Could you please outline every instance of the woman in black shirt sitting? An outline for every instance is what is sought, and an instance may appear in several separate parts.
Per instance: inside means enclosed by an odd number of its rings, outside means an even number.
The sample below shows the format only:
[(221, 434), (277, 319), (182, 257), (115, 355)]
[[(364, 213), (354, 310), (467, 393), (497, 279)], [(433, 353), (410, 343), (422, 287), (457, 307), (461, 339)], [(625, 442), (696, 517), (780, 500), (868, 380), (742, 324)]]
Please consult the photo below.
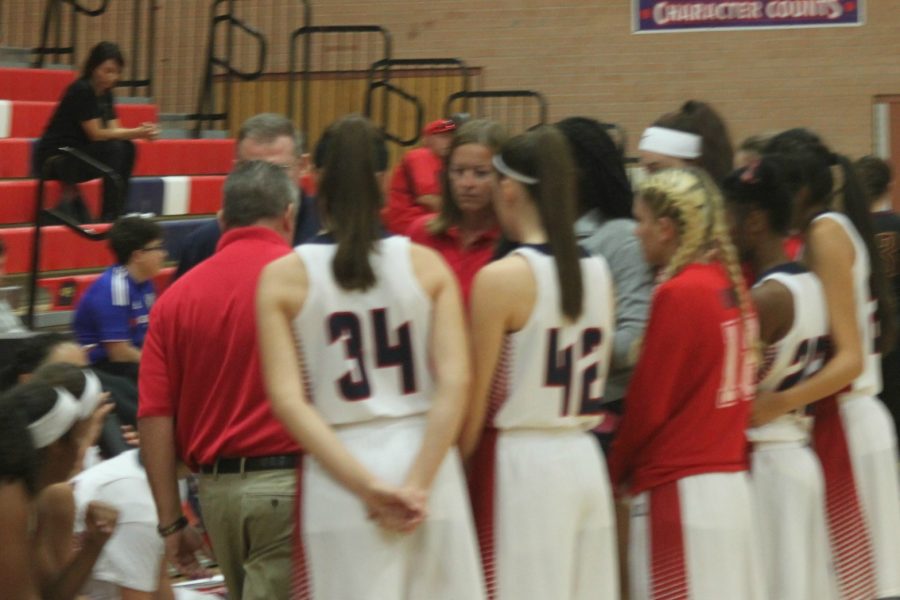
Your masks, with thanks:
[(114, 106), (112, 90), (119, 79), (124, 65), (124, 59), (118, 46), (110, 42), (100, 42), (92, 50), (84, 66), (82, 76), (68, 87), (35, 148), (33, 164), (36, 173), (40, 173), (49, 159), (53, 159), (48, 166), (47, 173), (48, 178), (61, 180), (65, 186), (60, 208), (71, 212), (77, 219), (85, 221), (89, 218), (82, 202), (75, 191), (74, 184), (97, 176), (97, 172), (73, 157), (59, 152), (62, 147), (72, 147), (107, 165), (121, 177), (122, 190), (113, 182), (105, 179), (101, 220), (110, 221), (118, 217), (123, 209), (125, 196), (135, 157), (133, 139), (155, 139), (160, 131), (154, 123), (143, 123), (137, 128), (124, 128), (120, 125)]

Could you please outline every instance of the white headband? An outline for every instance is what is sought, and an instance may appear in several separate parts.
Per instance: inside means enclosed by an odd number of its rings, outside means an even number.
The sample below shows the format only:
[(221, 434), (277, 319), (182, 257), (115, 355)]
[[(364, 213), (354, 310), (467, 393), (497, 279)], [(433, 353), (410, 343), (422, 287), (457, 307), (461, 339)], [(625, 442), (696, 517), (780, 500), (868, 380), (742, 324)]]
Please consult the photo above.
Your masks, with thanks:
[(502, 174), (507, 177), (524, 184), (533, 185), (538, 183), (539, 179), (523, 174), (513, 169), (507, 165), (500, 154), (497, 154), (493, 156), (492, 162), (495, 168)]
[(653, 152), (668, 156), (685, 159), (695, 159), (701, 155), (702, 139), (699, 135), (662, 127), (653, 126), (646, 129), (642, 135), (639, 144), (639, 150)]
[(85, 377), (85, 388), (79, 399), (81, 407), (80, 414), (80, 419), (87, 419), (92, 415), (101, 402), (103, 392), (102, 385), (98, 377), (93, 371), (86, 369), (82, 371)]
[(81, 407), (73, 395), (64, 389), (56, 387), (57, 400), (52, 409), (38, 420), (27, 426), (33, 442), (36, 449), (44, 448), (55, 442), (68, 432), (81, 417)]

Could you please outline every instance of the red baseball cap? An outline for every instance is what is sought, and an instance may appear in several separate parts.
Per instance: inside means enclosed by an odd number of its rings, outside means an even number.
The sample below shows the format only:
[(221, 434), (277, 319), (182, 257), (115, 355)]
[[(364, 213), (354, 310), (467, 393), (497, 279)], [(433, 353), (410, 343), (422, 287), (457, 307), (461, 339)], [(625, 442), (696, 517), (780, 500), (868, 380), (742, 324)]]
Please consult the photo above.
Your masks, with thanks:
[(423, 129), (423, 135), (431, 135), (447, 133), (453, 133), (456, 129), (456, 124), (453, 120), (447, 119), (440, 119), (428, 123)]

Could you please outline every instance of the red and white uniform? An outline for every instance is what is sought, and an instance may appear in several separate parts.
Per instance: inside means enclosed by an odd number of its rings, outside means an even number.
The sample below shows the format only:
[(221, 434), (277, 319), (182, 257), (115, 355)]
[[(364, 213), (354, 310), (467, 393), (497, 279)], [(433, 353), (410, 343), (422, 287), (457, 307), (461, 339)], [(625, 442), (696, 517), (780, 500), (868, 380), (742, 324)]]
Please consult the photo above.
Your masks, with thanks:
[(470, 481), (489, 598), (507, 600), (569, 600), (618, 598), (619, 591), (612, 498), (603, 454), (589, 430), (598, 423), (614, 334), (614, 298), (609, 270), (603, 258), (583, 257), (580, 262), (584, 286), (583, 312), (576, 322), (569, 322), (561, 313), (558, 280), (554, 259), (543, 246), (522, 246), (513, 253), (527, 260), (536, 281), (536, 299), (531, 315), (521, 330), (507, 334), (492, 386), (484, 437), (471, 462), (475, 470)]
[(745, 332), (756, 325), (756, 316), (742, 317), (737, 296), (725, 269), (719, 264), (690, 264), (655, 290), (641, 354), (626, 395), (624, 416), (610, 455), (610, 473), (614, 486), (627, 486), (632, 495), (629, 548), (631, 600), (675, 598), (744, 600), (764, 597), (752, 516), (752, 501), (747, 474), (746, 430), (754, 391), (756, 365)]
[[(433, 383), (428, 354), (433, 309), (413, 270), (408, 238), (392, 237), (381, 240), (369, 258), (378, 281), (374, 287), (364, 292), (348, 292), (339, 286), (332, 275), (332, 263), (337, 246), (324, 236), (316, 242), (295, 248), (306, 268), (309, 282), (307, 299), (293, 324), (302, 356), (307, 394), (350, 452), (377, 477), (389, 484), (401, 486), (423, 442)], [(300, 482), (302, 554), (297, 569), (296, 598), (378, 600), (393, 598), (449, 600), (484, 598), (484, 588), (463, 474), (456, 449), (450, 451), (436, 476), (429, 500), (428, 519), (414, 533), (406, 535), (387, 533), (369, 520), (362, 502), (338, 483), (312, 458), (305, 458)]]
[(869, 292), (870, 263), (867, 249), (855, 228), (845, 215), (829, 211), (816, 219), (831, 219), (842, 226), (852, 241), (855, 253), (853, 268), (853, 289), (857, 310), (856, 318), (863, 347), (864, 367), (862, 374), (845, 391), (817, 403), (813, 434), (813, 445), (820, 459), (825, 476), (827, 515), (835, 563), (842, 598), (856, 599), (900, 596), (900, 485), (898, 481), (896, 432), (889, 412), (876, 396), (881, 390), (880, 355), (876, 347), (875, 303)]
[[(749, 429), (746, 436), (752, 443), (752, 480), (768, 597), (782, 600), (837, 599), (837, 586), (833, 571), (825, 517), (824, 484), (820, 463), (810, 446), (811, 418), (797, 411), (781, 416), (765, 426)], [(788, 332), (777, 342), (767, 348), (757, 387), (758, 391), (777, 391), (790, 388), (818, 371), (824, 362), (830, 341), (827, 309), (821, 284), (816, 276), (794, 263), (762, 278), (758, 285), (773, 281), (787, 289), (792, 295), (794, 320)]]

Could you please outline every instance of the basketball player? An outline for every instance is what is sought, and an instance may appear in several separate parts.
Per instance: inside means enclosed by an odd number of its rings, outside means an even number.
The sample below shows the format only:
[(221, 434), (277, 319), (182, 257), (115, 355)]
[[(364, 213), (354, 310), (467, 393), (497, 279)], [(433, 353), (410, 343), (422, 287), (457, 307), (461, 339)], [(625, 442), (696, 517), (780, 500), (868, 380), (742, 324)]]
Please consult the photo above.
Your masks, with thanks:
[[(751, 293), (760, 321), (760, 339), (766, 347), (757, 385), (760, 392), (788, 389), (817, 371), (823, 364), (829, 341), (827, 309), (820, 281), (802, 265), (790, 261), (783, 244), (790, 227), (790, 196), (783, 183), (783, 170), (773, 157), (753, 160), (724, 179), (723, 190), (734, 229), (734, 241), (742, 259), (759, 277)], [(784, 600), (833, 599), (837, 597), (836, 581), (830, 566), (831, 559), (825, 518), (824, 485), (820, 464), (810, 445), (811, 417), (805, 416), (802, 410), (788, 413), (763, 426), (750, 429), (752, 486), (769, 598)]]
[(881, 391), (880, 353), (892, 347), (894, 334), (893, 305), (874, 242), (867, 202), (851, 164), (845, 157), (832, 153), (814, 133), (798, 128), (774, 136), (764, 153), (777, 155), (787, 166), (787, 176), (793, 194), (792, 223), (806, 234), (805, 261), (821, 281), (827, 303), (833, 352), (820, 371), (787, 390), (761, 393), (754, 407), (754, 423), (759, 425), (818, 400), (813, 431), (814, 446), (822, 464), (825, 480), (828, 524), (842, 598), (890, 598), (900, 596), (900, 484), (897, 469), (897, 439), (889, 412), (876, 396)]
[(629, 566), (631, 600), (674, 598), (743, 600), (763, 597), (752, 521), (745, 434), (754, 388), (757, 323), (725, 224), (720, 193), (708, 175), (696, 168), (666, 169), (649, 177), (641, 187), (634, 208), (638, 235), (648, 263), (661, 269), (641, 353), (629, 387), (623, 419), (611, 453), (610, 476), (619, 493), (631, 495)]
[(373, 158), (379, 134), (366, 119), (351, 115), (332, 124), (317, 148), (316, 164), (320, 166), (320, 205), (326, 232), (265, 268), (258, 289), (258, 322), (264, 377), (276, 416), (309, 454), (301, 466), (299, 511), (302, 541), (295, 579), (295, 598), (480, 600), (484, 595), (468, 501), (457, 451), (450, 450), (459, 430), (469, 378), (464, 321), (459, 292), (453, 275), (437, 254), (402, 237), (382, 237), (378, 219), (381, 198)]
[(599, 422), (615, 327), (612, 281), (605, 259), (591, 257), (575, 243), (574, 228), (576, 182), (573, 163), (565, 138), (556, 128), (544, 127), (509, 140), (492, 161), (501, 178), (495, 200), (496, 212), (506, 236), (519, 244), (508, 257), (487, 266), (476, 276), (471, 301), (471, 313), (475, 371), (474, 400), (460, 440), (464, 455), (470, 456), (472, 493), (489, 597), (500, 600), (546, 600), (617, 599), (619, 591), (612, 498), (604, 457), (590, 430)]

